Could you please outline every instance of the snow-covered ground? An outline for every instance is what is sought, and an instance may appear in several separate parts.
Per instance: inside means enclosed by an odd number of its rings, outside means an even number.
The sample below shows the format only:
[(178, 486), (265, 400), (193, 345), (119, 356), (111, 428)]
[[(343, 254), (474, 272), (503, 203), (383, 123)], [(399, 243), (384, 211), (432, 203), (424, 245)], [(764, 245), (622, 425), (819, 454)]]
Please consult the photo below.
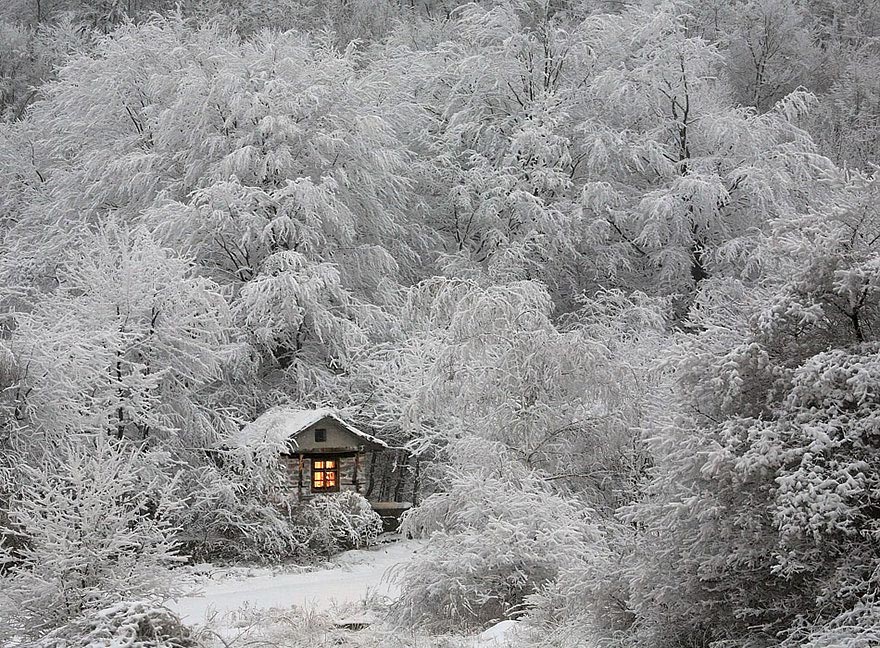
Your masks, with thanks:
[(336, 557), (327, 567), (301, 573), (294, 573), (269, 569), (253, 569), (244, 574), (239, 570), (217, 570), (208, 577), (201, 578), (191, 595), (168, 604), (189, 625), (203, 624), (211, 618), (233, 612), (243, 607), (254, 609), (285, 608), (296, 606), (311, 610), (325, 612), (346, 604), (358, 602), (373, 598), (395, 598), (399, 593), (392, 579), (388, 578), (389, 570), (410, 560), (420, 548), (420, 542), (411, 540), (391, 543), (367, 550), (353, 550)]
[[(422, 549), (422, 541), (399, 540), (370, 549), (344, 552), (322, 568), (304, 569), (288, 566), (273, 568), (222, 568), (209, 565), (193, 568), (188, 575), (193, 587), (189, 595), (166, 605), (179, 614), (185, 623), (196, 628), (206, 628), (226, 646), (266, 646), (287, 645), (293, 635), (303, 645), (340, 645), (338, 639), (351, 646), (385, 646), (381, 626), (370, 608), (398, 597), (399, 590), (391, 575), (392, 569), (406, 564)], [(425, 637), (411, 643), (395, 638), (394, 646), (462, 646), (468, 648), (501, 648), (508, 645), (509, 634), (517, 624), (512, 621), (504, 621), (475, 636), (455, 638), (452, 643), (439, 638), (437, 644)], [(356, 639), (351, 635), (344, 636), (348, 628), (366, 643), (348, 643)], [(316, 643), (305, 640), (304, 636), (317, 636)], [(327, 631), (344, 634), (332, 638)], [(362, 627), (371, 627), (368, 631), (358, 632)]]

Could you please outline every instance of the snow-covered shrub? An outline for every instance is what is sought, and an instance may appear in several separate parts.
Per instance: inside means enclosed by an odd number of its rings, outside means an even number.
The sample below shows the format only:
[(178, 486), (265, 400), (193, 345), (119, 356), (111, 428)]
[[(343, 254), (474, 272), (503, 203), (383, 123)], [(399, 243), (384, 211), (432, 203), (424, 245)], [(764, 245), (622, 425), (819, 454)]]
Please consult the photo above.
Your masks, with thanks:
[(828, 622), (817, 627), (810, 627), (807, 635), (803, 638), (796, 633), (794, 639), (782, 644), (787, 648), (788, 646), (800, 648), (871, 648), (880, 645), (880, 604), (872, 597), (867, 600), (861, 601), (852, 609), (845, 612)]
[(428, 538), (427, 546), (418, 559), (404, 567), (397, 575), (403, 594), (394, 609), (395, 620), (402, 626), (419, 627), (435, 632), (479, 629), (504, 618), (521, 613), (528, 598), (556, 579), (562, 571), (588, 565), (592, 559), (601, 535), (590, 519), (592, 512), (577, 501), (561, 497), (541, 475), (514, 466), (505, 476), (485, 475), (467, 471), (454, 472), (449, 476), (449, 492), (430, 495), (420, 507), (406, 513), (401, 530), (411, 536)]
[[(561, 570), (557, 578), (526, 599), (528, 610), (521, 626), (535, 629), (535, 641), (524, 641), (524, 646), (537, 646), (552, 645), (561, 648), (581, 646), (590, 641), (600, 641), (629, 628), (634, 619), (627, 605), (629, 583), (626, 577), (626, 566), (631, 558), (636, 529), (612, 519), (603, 519), (603, 542), (595, 544), (589, 561), (577, 561)], [(548, 641), (548, 633), (559, 633), (558, 640)]]
[(217, 451), (214, 463), (184, 470), (180, 477), (181, 491), (187, 498), (187, 505), (178, 512), (176, 522), (179, 529), (178, 538), (183, 548), (196, 560), (273, 560), (303, 553), (303, 543), (287, 506), (273, 495), (284, 487), (282, 471), (277, 462), (279, 449), (269, 444), (258, 444)]
[(374, 543), (382, 529), (381, 517), (370, 507), (369, 502), (360, 494), (350, 491), (317, 496), (302, 507), (297, 516), (297, 521), (306, 544), (312, 551), (328, 556), (347, 549), (365, 547)]
[[(282, 608), (264, 608), (243, 606), (234, 611), (213, 617), (193, 630), (200, 648), (337, 648), (341, 646), (354, 648), (475, 648), (474, 639), (457, 636), (431, 637), (409, 631), (404, 632), (380, 623), (369, 624), (372, 615), (365, 612), (359, 602), (334, 606), (331, 611), (300, 606)], [(343, 619), (364, 621), (370, 627), (354, 632), (350, 627), (339, 627), (338, 622)], [(234, 640), (228, 638), (231, 627), (235, 629)]]
[(190, 648), (198, 645), (190, 631), (173, 612), (164, 607), (146, 602), (132, 602), (124, 601), (106, 608), (79, 616), (63, 626), (49, 633), (35, 644), (35, 648), (64, 648), (109, 646), (131, 648)]
[(140, 451), (128, 449), (100, 438), (67, 440), (38, 465), (21, 465), (18, 470), (22, 486), (9, 506), (9, 530), (24, 539), (24, 546), (17, 548), (14, 565), (0, 587), (0, 615), (14, 631), (34, 635), (59, 627), (80, 616), (91, 614), (125, 600), (143, 600), (166, 597), (174, 592), (167, 568), (179, 560), (170, 516), (179, 503), (172, 495), (174, 484), (159, 475)]

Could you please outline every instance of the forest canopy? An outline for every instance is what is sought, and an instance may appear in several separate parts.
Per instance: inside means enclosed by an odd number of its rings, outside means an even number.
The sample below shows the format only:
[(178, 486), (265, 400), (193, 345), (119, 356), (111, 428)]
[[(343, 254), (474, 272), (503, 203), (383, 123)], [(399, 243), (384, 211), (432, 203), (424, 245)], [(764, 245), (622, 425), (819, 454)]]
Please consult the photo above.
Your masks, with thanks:
[[(522, 620), (521, 645), (743, 648), (866, 648), (880, 644), (880, 130), (880, 3), (875, 0), (484, 0), (7, 0), (0, 12), (0, 639), (74, 646), (102, 611), (138, 614), (175, 594), (175, 567), (188, 560), (282, 560), (354, 546), (376, 533), (365, 503), (322, 500), (324, 514), (279, 500), (279, 446), (232, 444), (241, 427), (275, 405), (332, 407), (397, 448), (394, 490), (420, 502), (402, 528), (427, 543), (425, 553), (399, 574), (402, 596), (389, 610), (389, 622), (435, 634), (476, 632), (505, 617)], [(346, 519), (348, 539), (313, 530), (322, 514)]]

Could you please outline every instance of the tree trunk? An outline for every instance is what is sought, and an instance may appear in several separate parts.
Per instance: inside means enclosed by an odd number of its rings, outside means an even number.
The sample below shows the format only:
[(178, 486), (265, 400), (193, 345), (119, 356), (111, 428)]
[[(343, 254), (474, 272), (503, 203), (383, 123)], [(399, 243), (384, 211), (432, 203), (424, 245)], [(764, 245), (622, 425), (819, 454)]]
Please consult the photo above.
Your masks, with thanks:
[(393, 501), (398, 502), (402, 501), (401, 499), (405, 483), (406, 471), (408, 467), (408, 456), (405, 456), (405, 463), (397, 462), (397, 479), (394, 491), (394, 497)]
[(415, 462), (413, 483), (412, 496), (412, 502), (414, 506), (418, 505), (419, 498), (420, 482), (420, 458), (416, 455)]
[(370, 454), (369, 473), (367, 477), (367, 489), (364, 496), (369, 499), (373, 492), (375, 481), (375, 472), (377, 452), (373, 450)]

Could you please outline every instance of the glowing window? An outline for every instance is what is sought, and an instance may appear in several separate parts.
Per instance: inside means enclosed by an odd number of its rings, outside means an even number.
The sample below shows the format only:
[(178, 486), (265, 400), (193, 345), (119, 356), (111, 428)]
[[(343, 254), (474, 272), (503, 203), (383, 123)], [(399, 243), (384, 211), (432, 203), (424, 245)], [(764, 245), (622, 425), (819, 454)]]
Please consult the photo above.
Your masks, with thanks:
[(339, 491), (339, 472), (338, 461), (335, 459), (312, 459), (312, 491)]

